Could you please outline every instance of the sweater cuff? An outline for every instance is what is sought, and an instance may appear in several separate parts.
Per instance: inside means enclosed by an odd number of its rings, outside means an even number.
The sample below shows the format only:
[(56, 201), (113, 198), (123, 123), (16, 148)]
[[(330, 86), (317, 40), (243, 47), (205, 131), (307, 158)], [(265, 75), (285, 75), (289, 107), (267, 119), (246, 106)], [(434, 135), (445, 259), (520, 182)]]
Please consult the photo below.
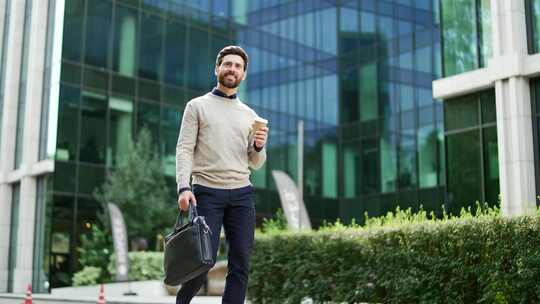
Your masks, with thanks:
[(264, 145), (261, 147), (257, 147), (257, 146), (254, 142), (253, 146), (255, 151), (257, 152), (261, 152), (263, 150), (264, 146)]
[(187, 191), (191, 191), (191, 188), (189, 187), (182, 187), (184, 188), (180, 188), (178, 191), (178, 195), (180, 195), (182, 192)]

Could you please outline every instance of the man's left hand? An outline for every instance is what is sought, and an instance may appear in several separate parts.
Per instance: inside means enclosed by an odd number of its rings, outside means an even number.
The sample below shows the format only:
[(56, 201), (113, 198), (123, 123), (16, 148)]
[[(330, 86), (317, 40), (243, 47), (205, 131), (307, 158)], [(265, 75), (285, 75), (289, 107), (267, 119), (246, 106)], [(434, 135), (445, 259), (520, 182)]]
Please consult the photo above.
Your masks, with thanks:
[(254, 135), (254, 144), (257, 149), (259, 149), (263, 147), (266, 143), (268, 135), (269, 129), (268, 127), (263, 127), (256, 131), (256, 132)]

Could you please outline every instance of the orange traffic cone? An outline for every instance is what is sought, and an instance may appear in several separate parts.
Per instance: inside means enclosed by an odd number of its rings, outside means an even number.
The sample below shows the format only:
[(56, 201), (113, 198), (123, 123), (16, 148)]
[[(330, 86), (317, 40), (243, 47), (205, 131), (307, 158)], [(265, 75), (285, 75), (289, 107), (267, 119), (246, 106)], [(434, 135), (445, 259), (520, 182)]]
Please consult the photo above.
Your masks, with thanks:
[(104, 288), (102, 283), (100, 286), (100, 288), (97, 304), (106, 304), (106, 303), (104, 295)]
[(24, 304), (31, 304), (33, 303), (32, 298), (32, 289), (31, 284), (28, 284), (26, 294), (25, 299), (23, 303)]

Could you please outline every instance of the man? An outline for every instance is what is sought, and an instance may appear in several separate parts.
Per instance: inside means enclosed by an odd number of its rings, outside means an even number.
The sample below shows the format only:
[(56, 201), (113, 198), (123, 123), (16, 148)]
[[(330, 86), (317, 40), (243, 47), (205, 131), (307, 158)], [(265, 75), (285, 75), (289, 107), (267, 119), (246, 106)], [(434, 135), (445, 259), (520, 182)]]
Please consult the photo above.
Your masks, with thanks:
[[(253, 201), (253, 188), (249, 180), (250, 172), (249, 167), (256, 169), (260, 168), (266, 160), (265, 144), (267, 140), (268, 128), (264, 127), (252, 134), (252, 125), (257, 115), (254, 111), (240, 101), (236, 95), (238, 87), (246, 76), (248, 57), (244, 50), (237, 46), (227, 46), (217, 54), (215, 70), (218, 82), (216, 87), (211, 92), (189, 101), (185, 108), (176, 150), (176, 169), (178, 192), (178, 204), (181, 210), (187, 210), (190, 202), (196, 204), (199, 215), (204, 216), (212, 232), (211, 237), (215, 261), (219, 242), (220, 231), (223, 224), (228, 245), (228, 271), (222, 303), (233, 304), (244, 303), (247, 286), (249, 267), (249, 260), (254, 239), (255, 213)], [(206, 273), (183, 284), (177, 295), (176, 304), (188, 304), (206, 280)], [(188, 184), (191, 175), (193, 188)]]

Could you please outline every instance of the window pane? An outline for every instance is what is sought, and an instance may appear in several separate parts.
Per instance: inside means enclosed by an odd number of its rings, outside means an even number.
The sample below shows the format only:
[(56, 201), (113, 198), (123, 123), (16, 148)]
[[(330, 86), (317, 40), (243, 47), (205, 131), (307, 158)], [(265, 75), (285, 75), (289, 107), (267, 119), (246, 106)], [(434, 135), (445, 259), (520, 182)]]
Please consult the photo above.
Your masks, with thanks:
[(73, 197), (55, 195), (53, 198), (52, 217), (51, 229), (50, 270), (50, 283), (51, 287), (61, 287), (71, 285), (71, 272), (72, 251), (70, 250), (71, 246), (72, 224), (74, 220), (74, 201)]
[(210, 89), (215, 81), (213, 72), (214, 70), (214, 61), (211, 57), (218, 54), (213, 54), (210, 57), (209, 50), (209, 37), (208, 32), (191, 27), (189, 34), (189, 57), (187, 61), (188, 81), (190, 88), (204, 92)]
[(450, 131), (455, 129), (459, 129), (478, 125), (478, 106), (477, 95), (468, 96), (450, 100), (444, 101), (445, 118), (445, 130)]
[(482, 122), (485, 123), (492, 123), (496, 122), (496, 111), (495, 98), (495, 94), (494, 90), (490, 90), (481, 94), (482, 112)]
[(185, 84), (185, 75), (186, 69), (184, 61), (185, 61), (185, 52), (187, 47), (186, 40), (186, 29), (184, 24), (172, 21), (167, 22), (167, 34), (165, 38), (165, 81), (171, 84), (182, 86)]
[(359, 172), (361, 177), (361, 185), (362, 193), (370, 193), (377, 192), (378, 190), (378, 162), (377, 158), (379, 153), (378, 149), (378, 145), (376, 141), (372, 139), (367, 140), (363, 140), (361, 148), (362, 154), (361, 171)]
[(132, 77), (135, 75), (136, 59), (137, 31), (137, 11), (120, 5), (116, 5), (116, 10), (114, 39), (113, 41), (114, 45), (113, 70), (118, 72), (119, 74)]
[(80, 61), (81, 57), (81, 47), (83, 22), (84, 8), (84, 0), (73, 0), (71, 1), (66, 1), (64, 17), (63, 38), (64, 41), (69, 41), (69, 43), (63, 43), (62, 56), (65, 59), (76, 61)]
[(396, 190), (397, 180), (397, 142), (396, 133), (392, 132), (389, 132), (380, 139), (380, 163), (381, 185), (381, 192), (391, 192)]
[(343, 153), (343, 167), (344, 195), (345, 198), (353, 198), (358, 196), (359, 192), (359, 184), (361, 173), (360, 166), (360, 162), (358, 150), (358, 145), (354, 143), (344, 144)]
[(361, 107), (360, 112), (360, 120), (363, 122), (375, 119), (378, 117), (378, 82), (377, 63), (375, 62), (360, 67), (360, 80), (359, 84), (360, 88), (360, 103)]
[(162, 156), (162, 164), (165, 174), (171, 176), (175, 176), (176, 152), (176, 147), (181, 121), (181, 113), (178, 109), (170, 107), (164, 107), (163, 110), (161, 123), (162, 127), (162, 147), (160, 152)]
[(79, 111), (80, 89), (63, 85), (60, 87), (60, 96), (58, 118), (57, 148), (56, 150), (55, 159), (67, 161), (76, 159), (77, 143), (78, 139)]
[(96, 94), (97, 93), (84, 92), (81, 103), (81, 119), (80, 152), (80, 161), (95, 163), (105, 163), (106, 138), (106, 121), (107, 99), (104, 95)]
[(446, 137), (447, 153), (447, 177), (448, 175), (447, 187), (449, 203), (449, 211), (458, 213), (461, 206), (471, 205), (481, 200), (481, 189), (480, 150), (479, 130), (473, 130), (471, 131), (450, 135)]
[(162, 75), (163, 60), (162, 51), (162, 41), (164, 34), (164, 24), (163, 19), (151, 14), (143, 14), (141, 21), (141, 37), (139, 57), (139, 70), (138, 75), (141, 77), (156, 80), (162, 80)]
[(491, 11), (490, 0), (480, 0), (480, 24), (481, 36), (479, 40), (481, 45), (480, 67), (483, 67), (487, 65), (487, 60), (492, 57), (492, 47), (491, 40), (492, 42), (491, 23)]
[(402, 189), (411, 188), (417, 186), (416, 153), (416, 146), (415, 139), (416, 135), (413, 128), (406, 130), (402, 130), (401, 134), (399, 152), (399, 188)]
[(425, 126), (418, 129), (418, 158), (419, 180), (419, 184), (420, 188), (433, 187), (437, 185), (437, 134), (436, 129), (432, 126)]
[(105, 171), (104, 167), (100, 165), (88, 164), (84, 164), (80, 163), (79, 166), (78, 178), (79, 182), (79, 186), (78, 190), (79, 194), (92, 195), (96, 189), (102, 185), (105, 180)]
[(497, 127), (491, 127), (483, 129), (483, 137), (484, 141), (483, 145), (484, 153), (484, 163), (485, 189), (485, 201), (492, 205), (498, 205), (498, 197), (500, 189), (499, 186), (499, 173), (498, 152), (497, 131)]
[[(159, 105), (143, 102), (139, 102), (138, 106), (137, 115), (137, 129), (140, 130), (143, 128), (147, 128), (150, 132), (152, 136), (152, 140), (155, 144), (159, 139), (160, 114)], [(178, 133), (175, 137), (177, 138)]]
[(132, 135), (133, 117), (133, 101), (129, 99), (116, 97), (111, 97), (109, 101), (110, 121), (110, 131), (109, 136), (110, 140), (107, 152), (107, 165), (117, 166), (122, 159), (128, 155), (130, 147), (130, 143)]
[(111, 28), (111, 22), (112, 6), (109, 1), (101, 0), (92, 0), (91, 5), (88, 5), (88, 14), (86, 28), (86, 42), (85, 63), (91, 65), (102, 67), (107, 67), (107, 63)]
[(442, 8), (442, 34), (444, 42), (444, 51), (443, 55), (445, 76), (450, 76), (474, 69), (478, 67), (477, 40), (476, 13), (475, 0), (441, 0)]
[(531, 30), (530, 28), (532, 39), (531, 43), (533, 50), (534, 53), (538, 53), (540, 50), (540, 0), (529, 0), (530, 4), (531, 22)]
[(353, 122), (359, 120), (360, 105), (359, 104), (359, 86), (358, 71), (354, 70), (341, 73), (341, 94), (342, 110), (340, 114), (342, 122)]
[(336, 198), (337, 196), (337, 165), (337, 148), (335, 143), (322, 143), (322, 170), (323, 188), (322, 195), (325, 197)]
[(60, 192), (71, 193), (75, 193), (76, 181), (76, 166), (74, 162), (73, 163), (69, 162), (57, 161), (55, 164), (55, 170), (53, 174), (53, 186), (54, 191)]

